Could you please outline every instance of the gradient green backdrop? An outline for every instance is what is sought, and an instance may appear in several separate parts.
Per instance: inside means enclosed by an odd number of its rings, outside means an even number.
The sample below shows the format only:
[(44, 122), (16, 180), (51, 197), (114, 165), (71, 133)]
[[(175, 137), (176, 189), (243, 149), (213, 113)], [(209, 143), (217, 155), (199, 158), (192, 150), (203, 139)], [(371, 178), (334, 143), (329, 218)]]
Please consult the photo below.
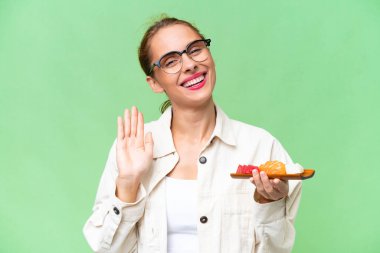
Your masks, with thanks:
[(263, 1), (170, 1), (18, 0), (0, 0), (0, 253), (91, 252), (82, 234), (82, 226), (90, 214), (100, 176), (116, 132), (116, 117), (121, 114), (124, 108), (136, 105), (144, 112), (147, 122), (160, 116), (158, 107), (165, 98), (150, 91), (137, 60), (137, 47), (144, 31), (151, 18), (163, 12), (194, 22), (206, 36), (212, 39), (211, 49), (217, 66), (216, 102), (233, 118), (265, 128), (280, 140), (294, 160), (317, 171), (315, 178), (304, 182), (303, 198), (296, 223), (297, 237), (293, 253), (317, 253), (380, 252), (379, 187), (379, 116), (380, 2), (376, 0), (330, 0), (313, 1), (295, 0)]

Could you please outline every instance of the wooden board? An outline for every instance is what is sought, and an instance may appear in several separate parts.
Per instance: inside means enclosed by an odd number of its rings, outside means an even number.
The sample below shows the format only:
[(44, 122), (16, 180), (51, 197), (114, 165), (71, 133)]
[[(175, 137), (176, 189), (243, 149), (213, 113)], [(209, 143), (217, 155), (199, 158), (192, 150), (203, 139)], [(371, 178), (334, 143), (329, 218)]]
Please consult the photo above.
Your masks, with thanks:
[[(313, 177), (315, 173), (315, 170), (313, 169), (304, 169), (304, 171), (303, 173), (291, 174), (277, 174), (273, 175), (271, 174), (267, 174), (268, 177), (272, 179), (277, 178), (281, 179), (282, 180), (303, 180), (308, 179)], [(248, 178), (252, 177), (252, 174), (246, 174), (230, 173), (231, 177), (237, 179), (241, 179)]]

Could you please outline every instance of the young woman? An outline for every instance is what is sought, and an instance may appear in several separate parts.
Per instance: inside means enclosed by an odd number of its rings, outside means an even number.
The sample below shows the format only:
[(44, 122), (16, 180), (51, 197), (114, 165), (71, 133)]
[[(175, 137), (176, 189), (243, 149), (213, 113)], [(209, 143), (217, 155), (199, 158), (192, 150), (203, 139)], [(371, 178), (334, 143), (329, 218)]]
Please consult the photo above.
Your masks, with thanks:
[(212, 40), (205, 38), (191, 23), (173, 18), (164, 18), (152, 25), (145, 34), (140, 45), (139, 54), (140, 63), (147, 76), (146, 80), (154, 92), (167, 94), (171, 105), (163, 109), (163, 114), (158, 120), (144, 125), (143, 114), (135, 107), (125, 111), (123, 119), (119, 116), (117, 139), (111, 150), (99, 187), (93, 213), (85, 225), (84, 234), (94, 252), (202, 252), (206, 253), (215, 252), (291, 252), (295, 237), (294, 222), (300, 199), (301, 181), (282, 181), (278, 179), (270, 180), (264, 172), (253, 172), (251, 180), (232, 179), (229, 174), (235, 171), (239, 164), (262, 164), (269, 160), (280, 160), (290, 168), (296, 168), (281, 144), (265, 130), (230, 119), (214, 102), (212, 95), (216, 80), (215, 66), (209, 47)]

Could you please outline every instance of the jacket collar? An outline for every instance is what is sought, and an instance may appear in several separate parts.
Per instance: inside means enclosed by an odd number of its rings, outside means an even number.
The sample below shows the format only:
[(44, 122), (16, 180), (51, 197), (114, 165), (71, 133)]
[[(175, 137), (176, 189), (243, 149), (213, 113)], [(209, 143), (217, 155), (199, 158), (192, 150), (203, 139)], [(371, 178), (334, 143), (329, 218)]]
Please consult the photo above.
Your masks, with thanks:
[[(173, 140), (171, 130), (172, 111), (172, 107), (168, 107), (158, 120), (156, 121), (157, 127), (153, 128), (152, 132), (154, 140), (154, 145), (153, 158), (157, 158), (165, 156), (176, 151)], [(212, 141), (216, 136), (223, 142), (228, 145), (236, 146), (236, 137), (233, 130), (233, 123), (223, 111), (217, 106), (215, 106), (216, 110), (216, 123), (215, 128), (210, 138)]]
[(233, 126), (233, 121), (222, 111), (220, 107), (216, 106), (216, 123), (215, 128), (211, 136), (211, 141), (214, 137), (218, 137), (220, 140), (229, 145), (234, 146), (236, 145), (236, 139), (235, 132)]

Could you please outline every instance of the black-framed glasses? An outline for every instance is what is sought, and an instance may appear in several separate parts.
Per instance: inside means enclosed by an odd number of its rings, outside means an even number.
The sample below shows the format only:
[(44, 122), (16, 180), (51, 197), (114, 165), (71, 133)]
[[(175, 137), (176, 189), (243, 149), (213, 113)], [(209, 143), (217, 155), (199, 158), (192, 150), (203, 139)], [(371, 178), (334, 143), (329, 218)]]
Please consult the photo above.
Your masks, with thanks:
[(183, 51), (171, 51), (162, 56), (159, 60), (153, 63), (148, 73), (151, 74), (155, 66), (159, 67), (161, 69), (165, 72), (169, 74), (174, 74), (178, 72), (182, 67), (182, 54), (186, 53), (191, 59), (197, 62), (201, 62), (206, 60), (209, 56), (208, 48), (206, 48), (210, 46), (211, 39), (200, 39), (189, 43)]

